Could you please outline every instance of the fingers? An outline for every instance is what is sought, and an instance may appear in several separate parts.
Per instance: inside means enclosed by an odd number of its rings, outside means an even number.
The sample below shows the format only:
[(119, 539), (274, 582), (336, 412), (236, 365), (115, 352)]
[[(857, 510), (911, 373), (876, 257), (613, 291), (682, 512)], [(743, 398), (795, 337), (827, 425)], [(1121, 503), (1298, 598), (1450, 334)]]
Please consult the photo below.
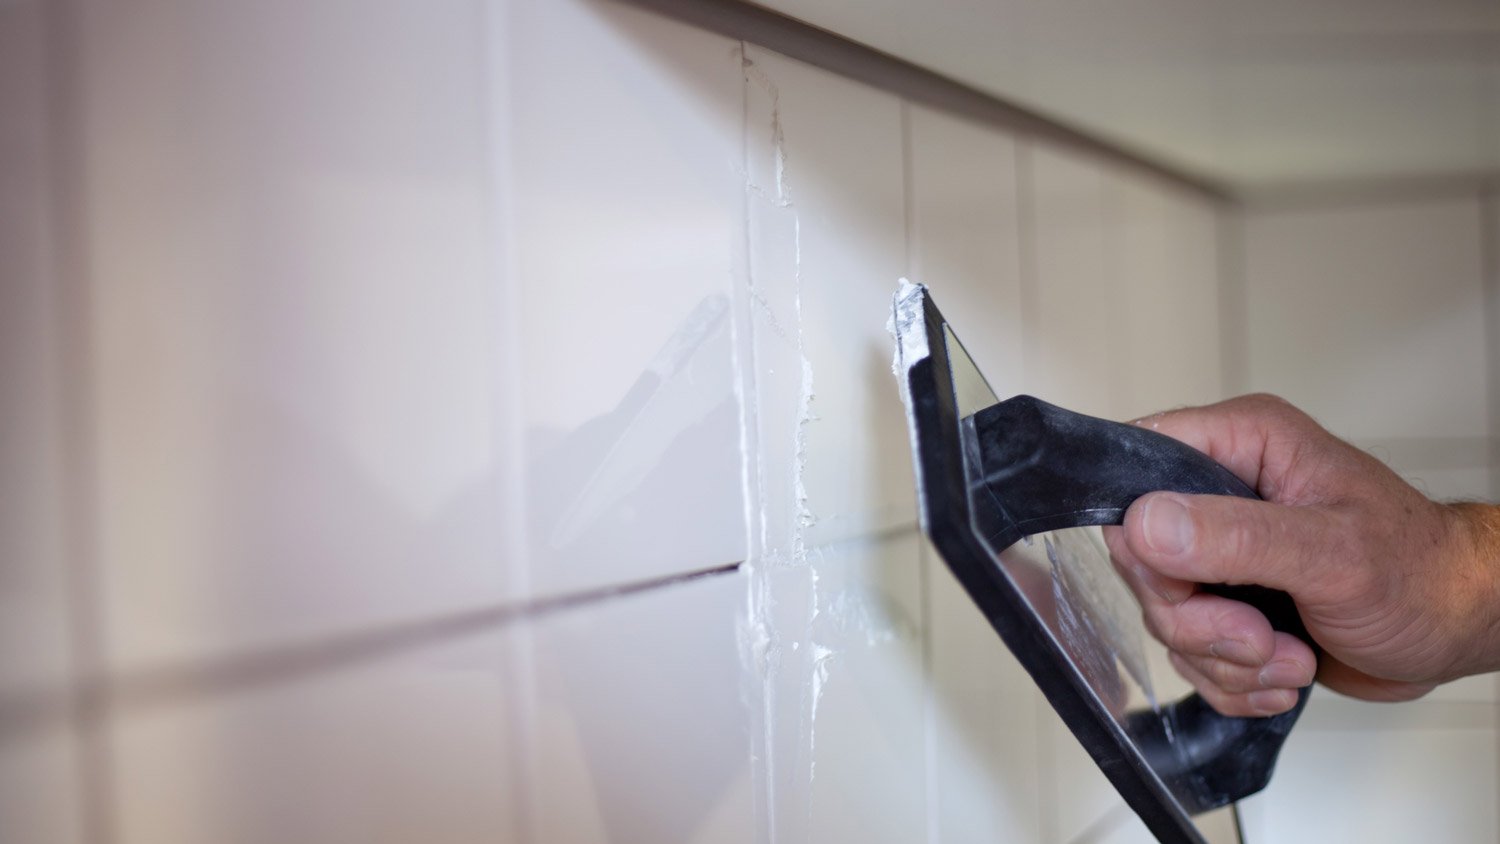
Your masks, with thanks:
[(1310, 647), (1290, 634), (1274, 631), (1262, 613), (1244, 603), (1204, 592), (1194, 592), (1193, 584), (1160, 576), (1139, 562), (1126, 544), (1122, 528), (1105, 529), (1105, 538), (1120, 573), (1140, 601), (1148, 630), (1169, 648), (1175, 666), (1218, 711), (1237, 716), (1263, 716), (1285, 711), (1297, 702), (1291, 691), (1311, 684), (1319, 661)]
[(1173, 652), (1171, 656), (1174, 666), (1183, 677), (1193, 684), (1203, 698), (1216, 710), (1225, 715), (1240, 717), (1263, 717), (1279, 714), (1295, 706), (1300, 692), (1295, 689), (1261, 689), (1244, 693), (1229, 692), (1219, 686), (1186, 659)]
[(1309, 587), (1323, 582), (1324, 567), (1341, 558), (1334, 546), (1342, 530), (1329, 513), (1316, 508), (1292, 507), (1227, 496), (1194, 496), (1159, 492), (1143, 496), (1131, 505), (1124, 519), (1124, 543), (1131, 561), (1170, 581), (1266, 585), (1300, 596)]
[(1209, 455), (1267, 498), (1275, 498), (1270, 492), (1280, 488), (1284, 474), (1291, 468), (1294, 449), (1287, 445), (1328, 436), (1315, 421), (1282, 399), (1263, 394), (1238, 397), (1212, 405), (1168, 411), (1137, 420), (1135, 424), (1177, 439)]

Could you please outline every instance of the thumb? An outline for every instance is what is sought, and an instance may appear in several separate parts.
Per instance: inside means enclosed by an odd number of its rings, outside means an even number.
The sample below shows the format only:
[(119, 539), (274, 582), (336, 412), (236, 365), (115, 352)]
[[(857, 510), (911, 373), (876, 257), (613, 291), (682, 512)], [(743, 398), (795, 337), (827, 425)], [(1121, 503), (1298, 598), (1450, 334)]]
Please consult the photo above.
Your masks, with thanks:
[(1124, 522), (1125, 537), (1128, 548), (1143, 564), (1168, 577), (1203, 583), (1256, 584), (1280, 589), (1296, 596), (1317, 583), (1330, 554), (1332, 526), (1328, 515), (1320, 510), (1226, 496), (1190, 495), (1158, 491), (1141, 497), (1127, 511)]

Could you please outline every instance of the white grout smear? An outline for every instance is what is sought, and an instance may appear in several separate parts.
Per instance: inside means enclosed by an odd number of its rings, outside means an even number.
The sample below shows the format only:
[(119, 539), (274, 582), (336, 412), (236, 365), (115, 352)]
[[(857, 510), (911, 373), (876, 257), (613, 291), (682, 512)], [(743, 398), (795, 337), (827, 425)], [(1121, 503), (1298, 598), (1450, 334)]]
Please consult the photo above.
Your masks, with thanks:
[(899, 288), (893, 298), (891, 318), (887, 321), (887, 330), (894, 337), (896, 344), (892, 364), (892, 371), (902, 386), (903, 399), (906, 400), (906, 373), (914, 363), (929, 356), (929, 349), (923, 304), (926, 289), (925, 285), (914, 283), (903, 277), (899, 281)]
[(898, 391), (907, 415), (909, 444), (913, 458), (913, 471), (919, 504), (918, 511), (919, 522), (925, 531), (927, 524), (926, 507), (919, 505), (923, 501), (925, 488), (921, 462), (915, 459), (919, 446), (910, 393), (909, 370), (919, 361), (927, 358), (930, 353), (924, 306), (927, 289), (925, 285), (914, 283), (904, 277), (899, 280), (899, 287), (892, 300), (892, 312), (886, 328), (895, 340), (892, 364), (892, 371), (898, 383)]

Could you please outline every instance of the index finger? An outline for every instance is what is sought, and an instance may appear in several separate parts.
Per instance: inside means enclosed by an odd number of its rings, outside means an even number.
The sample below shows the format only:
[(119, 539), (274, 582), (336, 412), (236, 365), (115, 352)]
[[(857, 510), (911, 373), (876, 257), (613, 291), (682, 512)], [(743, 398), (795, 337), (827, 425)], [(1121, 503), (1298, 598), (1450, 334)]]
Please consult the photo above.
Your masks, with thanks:
[(1204, 453), (1228, 469), (1265, 498), (1273, 498), (1294, 460), (1297, 444), (1305, 440), (1308, 434), (1322, 430), (1315, 421), (1282, 399), (1265, 393), (1234, 398), (1214, 404), (1173, 410), (1138, 419), (1134, 423), (1178, 440)]

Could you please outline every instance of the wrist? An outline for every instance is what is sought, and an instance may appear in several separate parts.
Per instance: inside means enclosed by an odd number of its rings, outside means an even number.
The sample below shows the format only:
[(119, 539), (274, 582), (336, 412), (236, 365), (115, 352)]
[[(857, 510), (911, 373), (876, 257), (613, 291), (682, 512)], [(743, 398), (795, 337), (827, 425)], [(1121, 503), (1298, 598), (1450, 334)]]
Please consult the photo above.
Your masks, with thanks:
[(1500, 507), (1480, 503), (1465, 502), (1442, 505), (1451, 524), (1446, 564), (1450, 572), (1448, 592), (1456, 626), (1452, 634), (1456, 656), (1450, 679), (1500, 670)]

